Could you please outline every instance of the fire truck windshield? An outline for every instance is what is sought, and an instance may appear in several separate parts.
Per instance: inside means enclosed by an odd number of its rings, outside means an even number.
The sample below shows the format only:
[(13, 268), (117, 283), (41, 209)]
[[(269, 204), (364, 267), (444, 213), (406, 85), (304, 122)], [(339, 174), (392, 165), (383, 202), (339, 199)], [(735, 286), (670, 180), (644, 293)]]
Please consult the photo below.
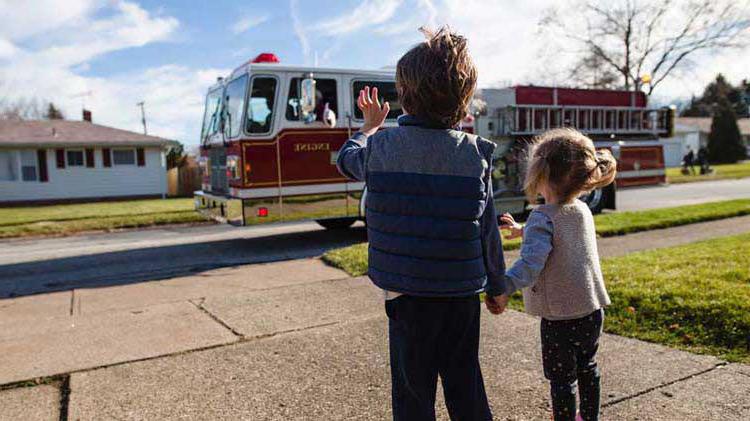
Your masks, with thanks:
[(220, 108), (222, 91), (221, 87), (209, 92), (206, 98), (202, 131), (201, 139), (205, 139), (205, 137), (216, 132), (219, 128), (220, 112)]

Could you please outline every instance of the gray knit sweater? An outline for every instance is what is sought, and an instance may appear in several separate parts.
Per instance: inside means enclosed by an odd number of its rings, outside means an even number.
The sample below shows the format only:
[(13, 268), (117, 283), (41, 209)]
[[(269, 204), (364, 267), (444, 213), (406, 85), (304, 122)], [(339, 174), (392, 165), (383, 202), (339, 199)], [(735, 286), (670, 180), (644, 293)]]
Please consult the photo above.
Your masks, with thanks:
[(524, 232), (524, 238), (521, 250), (521, 258), (505, 273), (510, 292), (523, 288), (524, 302), (527, 313), (551, 320), (563, 320), (581, 317), (610, 304), (610, 300), (604, 285), (598, 254), (593, 216), (585, 203), (577, 200), (572, 203), (561, 205), (543, 205), (534, 210), (529, 217)]

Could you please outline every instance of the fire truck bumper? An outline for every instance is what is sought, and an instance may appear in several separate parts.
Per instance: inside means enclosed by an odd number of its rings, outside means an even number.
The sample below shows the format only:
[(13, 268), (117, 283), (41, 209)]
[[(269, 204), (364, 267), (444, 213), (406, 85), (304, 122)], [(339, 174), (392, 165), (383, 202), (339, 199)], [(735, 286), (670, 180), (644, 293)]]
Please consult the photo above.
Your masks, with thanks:
[(196, 191), (194, 194), (194, 202), (195, 210), (206, 217), (222, 223), (228, 223), (234, 225), (240, 226), (244, 225), (243, 204), (243, 200), (217, 195), (211, 194), (201, 191)]

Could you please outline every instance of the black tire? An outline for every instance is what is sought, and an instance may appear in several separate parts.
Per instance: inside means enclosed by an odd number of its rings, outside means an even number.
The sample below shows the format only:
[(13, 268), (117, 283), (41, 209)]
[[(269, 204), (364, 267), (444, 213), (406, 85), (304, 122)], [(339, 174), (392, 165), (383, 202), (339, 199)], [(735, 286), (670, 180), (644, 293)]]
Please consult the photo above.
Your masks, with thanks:
[(605, 188), (600, 188), (582, 196), (580, 199), (586, 203), (593, 214), (600, 214), (605, 207), (605, 205), (608, 201), (607, 198), (608, 190)]
[(334, 218), (330, 219), (326, 219), (316, 220), (317, 223), (323, 227), (330, 230), (343, 229), (348, 228), (356, 222), (357, 218)]

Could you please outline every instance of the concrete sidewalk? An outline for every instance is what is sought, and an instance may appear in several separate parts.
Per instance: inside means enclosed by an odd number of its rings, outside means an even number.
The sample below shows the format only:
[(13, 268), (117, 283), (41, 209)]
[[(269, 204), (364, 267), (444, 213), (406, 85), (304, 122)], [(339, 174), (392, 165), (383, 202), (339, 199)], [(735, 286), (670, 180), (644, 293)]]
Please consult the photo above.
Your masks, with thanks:
[[(352, 278), (314, 258), (211, 270), (192, 276), (113, 287), (86, 289), (0, 300), (0, 420), (11, 419), (381, 419), (389, 417), (389, 394), (387, 338), (381, 295), (366, 278)], [(608, 335), (603, 340), (602, 359), (605, 374), (604, 419), (750, 419), (750, 368), (634, 340)], [(514, 311), (500, 317), (483, 316), (482, 362), (497, 419), (549, 419), (546, 388), (540, 370), (537, 320)], [(750, 216), (599, 240), (602, 256), (613, 256), (648, 248), (672, 246), (702, 239), (750, 231)], [(25, 388), (38, 377), (43, 384)]]

